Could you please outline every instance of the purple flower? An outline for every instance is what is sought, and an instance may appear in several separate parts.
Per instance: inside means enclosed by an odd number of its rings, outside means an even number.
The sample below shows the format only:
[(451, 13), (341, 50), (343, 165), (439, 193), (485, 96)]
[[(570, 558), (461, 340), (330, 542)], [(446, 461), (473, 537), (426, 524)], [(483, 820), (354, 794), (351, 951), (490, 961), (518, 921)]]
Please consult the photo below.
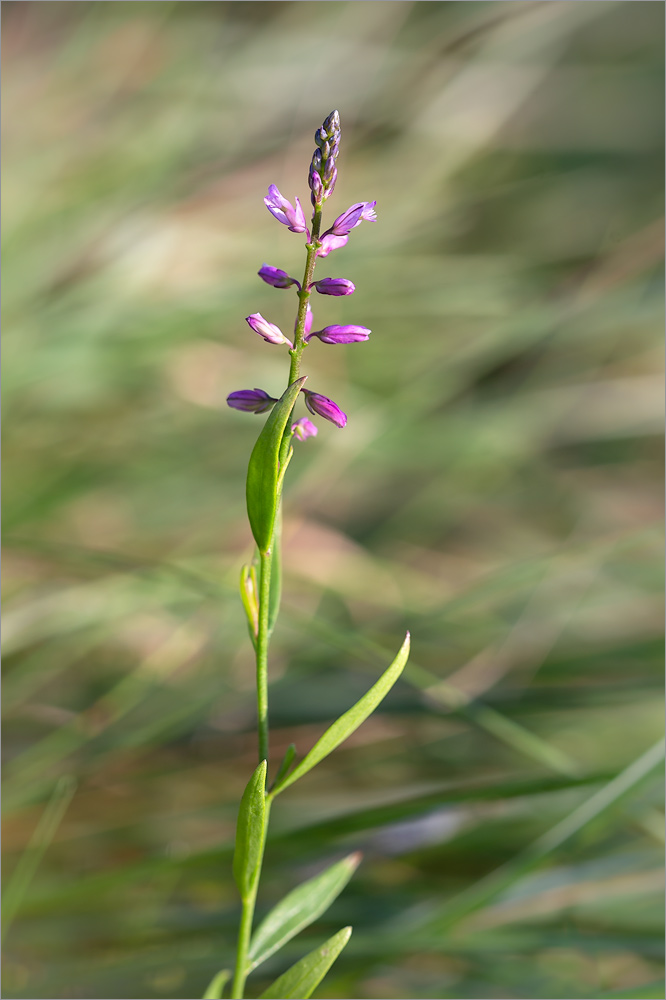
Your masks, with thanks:
[(290, 276), (283, 270), (264, 264), (257, 274), (268, 284), (277, 288), (287, 288), (295, 284), (300, 289), (300, 283), (295, 279)]
[(347, 416), (337, 405), (334, 401), (320, 394), (308, 390), (304, 390), (306, 405), (310, 412), (320, 416), (336, 424), (339, 428), (343, 428), (347, 422)]
[(227, 404), (231, 407), (239, 410), (248, 412), (261, 413), (271, 409), (277, 400), (269, 395), (261, 389), (256, 388), (252, 390), (242, 390), (231, 393), (227, 398)]
[(377, 201), (371, 202), (363, 202), (354, 204), (334, 221), (333, 225), (326, 233), (339, 236), (346, 235), (363, 221), (376, 221), (376, 214), (374, 210)]
[(346, 344), (368, 340), (371, 332), (368, 328), (356, 325), (330, 325), (321, 330), (310, 333), (305, 339), (309, 340), (313, 337), (318, 337), (323, 343), (330, 344)]
[(264, 319), (260, 313), (256, 313), (246, 317), (246, 321), (253, 330), (269, 343), (274, 344), (287, 344), (290, 348), (293, 346), (278, 327)]
[(313, 437), (317, 435), (318, 431), (317, 427), (307, 418), (301, 418), (291, 425), (291, 429), (295, 437), (300, 441), (304, 441), (309, 437)]
[(288, 226), (289, 230), (296, 233), (307, 231), (305, 216), (299, 200), (295, 197), (296, 207), (294, 208), (288, 200), (283, 197), (275, 185), (269, 185), (268, 196), (264, 198), (264, 203), (273, 216), (283, 224)]
[(317, 256), (323, 258), (327, 256), (332, 250), (343, 247), (347, 244), (349, 237), (348, 235), (340, 236), (335, 236), (329, 232), (323, 235), (320, 239), (321, 245), (317, 251)]
[(335, 278), (324, 278), (313, 283), (315, 289), (321, 294), (338, 296), (351, 295), (355, 290), (355, 286), (349, 279)]
[(315, 169), (314, 164), (311, 164), (308, 176), (308, 184), (311, 191), (311, 200), (314, 208), (321, 205), (324, 193), (324, 186), (319, 172)]

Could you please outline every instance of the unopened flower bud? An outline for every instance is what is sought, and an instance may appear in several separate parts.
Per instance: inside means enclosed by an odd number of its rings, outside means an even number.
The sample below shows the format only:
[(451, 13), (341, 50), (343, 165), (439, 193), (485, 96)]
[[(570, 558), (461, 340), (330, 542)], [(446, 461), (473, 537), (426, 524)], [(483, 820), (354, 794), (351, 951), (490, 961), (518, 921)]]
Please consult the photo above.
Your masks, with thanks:
[(337, 132), (338, 135), (341, 130), (339, 112), (334, 109), (327, 117), (323, 123), (322, 128), (329, 138), (333, 138)]
[(355, 286), (349, 279), (335, 278), (325, 278), (314, 282), (313, 287), (321, 294), (337, 296), (343, 296), (352, 294), (355, 290)]
[(278, 400), (270, 396), (263, 390), (256, 388), (252, 390), (243, 390), (232, 392), (227, 398), (227, 404), (232, 408), (247, 412), (262, 413), (270, 409)]
[(290, 348), (293, 346), (276, 325), (268, 322), (259, 312), (246, 317), (246, 321), (250, 327), (266, 341), (274, 345), (287, 344)]
[(324, 186), (323, 186), (320, 174), (315, 170), (311, 164), (308, 177), (308, 182), (311, 192), (311, 200), (314, 208), (320, 205), (324, 199)]
[[(332, 172), (324, 180), (324, 190), (323, 201), (327, 200), (333, 192), (334, 190), (337, 178), (337, 169), (334, 165)], [(331, 160), (326, 162), (332, 162)]]
[(324, 343), (329, 344), (346, 344), (368, 340), (371, 332), (369, 329), (362, 326), (352, 325), (330, 325), (321, 330), (310, 333), (307, 340), (317, 337)]
[(341, 429), (347, 424), (347, 416), (337, 405), (334, 401), (320, 394), (308, 390), (304, 390), (306, 405), (310, 412), (332, 422)]
[(305, 441), (307, 438), (316, 436), (318, 432), (317, 428), (307, 417), (301, 418), (290, 426), (295, 438), (301, 441)]
[(268, 284), (277, 288), (287, 288), (295, 284), (300, 290), (300, 283), (295, 279), (290, 276), (283, 270), (264, 264), (257, 274)]
[(330, 158), (325, 161), (322, 173), (322, 179), (328, 187), (334, 179), (337, 174), (337, 169), (333, 158)]

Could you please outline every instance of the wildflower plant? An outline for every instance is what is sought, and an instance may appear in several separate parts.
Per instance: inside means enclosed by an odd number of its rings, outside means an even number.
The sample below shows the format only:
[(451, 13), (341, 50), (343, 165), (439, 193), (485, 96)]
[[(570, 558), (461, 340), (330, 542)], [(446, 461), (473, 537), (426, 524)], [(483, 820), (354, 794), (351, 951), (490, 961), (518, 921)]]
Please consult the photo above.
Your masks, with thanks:
[[(293, 205), (272, 184), (264, 201), (270, 213), (291, 232), (305, 235), (306, 262), (302, 282), (279, 268), (264, 263), (258, 277), (276, 289), (294, 289), (298, 302), (293, 340), (258, 312), (247, 316), (248, 326), (270, 346), (288, 348), (290, 363), (286, 389), (279, 398), (260, 388), (237, 390), (227, 397), (229, 407), (258, 414), (270, 412), (249, 459), (246, 494), (248, 516), (256, 547), (254, 562), (241, 568), (240, 592), (256, 657), (258, 764), (243, 794), (238, 815), (233, 872), (242, 902), (235, 971), (219, 973), (209, 986), (206, 997), (220, 997), (231, 978), (231, 998), (243, 998), (247, 976), (328, 908), (350, 879), (360, 860), (358, 852), (342, 859), (292, 891), (253, 929), (254, 913), (272, 802), (342, 743), (372, 713), (402, 673), (409, 653), (409, 632), (394, 661), (368, 692), (330, 727), (298, 763), (293, 744), (273, 774), (270, 770), (267, 666), (269, 645), (280, 607), (280, 503), (285, 475), (294, 452), (293, 441), (302, 442), (317, 435), (317, 427), (308, 415), (293, 419), (294, 408), (301, 396), (309, 413), (344, 428), (348, 417), (334, 400), (306, 386), (307, 376), (301, 374), (303, 353), (316, 340), (325, 345), (345, 345), (368, 340), (371, 331), (364, 326), (332, 324), (315, 330), (311, 296), (349, 296), (356, 290), (349, 278), (314, 277), (317, 261), (348, 243), (351, 232), (365, 221), (375, 221), (375, 202), (357, 202), (345, 211), (322, 233), (323, 207), (335, 189), (341, 132), (339, 114), (334, 110), (315, 133), (315, 147), (308, 175), (312, 212), (309, 225), (298, 197)], [(261, 996), (265, 998), (308, 998), (349, 940), (352, 927), (345, 927), (286, 971)]]

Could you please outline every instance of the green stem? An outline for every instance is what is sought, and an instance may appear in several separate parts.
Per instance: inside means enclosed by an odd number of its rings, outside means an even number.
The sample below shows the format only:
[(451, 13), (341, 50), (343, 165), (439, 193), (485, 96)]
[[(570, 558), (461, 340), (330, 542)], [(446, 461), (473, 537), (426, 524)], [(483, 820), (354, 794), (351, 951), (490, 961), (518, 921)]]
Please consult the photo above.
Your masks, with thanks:
[(261, 855), (254, 885), (251, 893), (242, 901), (242, 911), (237, 946), (236, 964), (231, 993), (232, 1000), (243, 1000), (244, 989), (246, 980), (249, 973), (249, 961), (248, 957), (257, 892), (260, 879), (272, 798), (269, 794), (266, 798), (266, 806), (263, 839), (261, 849)]
[(269, 605), (270, 599), (270, 588), (272, 561), (272, 549), (265, 553), (260, 553), (259, 615), (256, 648), (256, 676), (258, 727), (259, 761), (268, 760), (269, 756), (268, 688)]
[(300, 365), (302, 353), (305, 346), (304, 335), (305, 320), (307, 312), (307, 306), (311, 295), (310, 287), (314, 274), (319, 244), (319, 236), (321, 225), (321, 206), (314, 212), (311, 241), (306, 246), (307, 254), (305, 270), (301, 289), (298, 294), (299, 304), (293, 349), (290, 351), (291, 361), (288, 386), (300, 376)]
[[(259, 760), (268, 760), (269, 751), (268, 700), (268, 675), (269, 613), (273, 546), (268, 551), (260, 553), (259, 607), (256, 646), (256, 670)], [(248, 958), (257, 892), (261, 873), (272, 796), (268, 795), (266, 799), (266, 810), (260, 862), (252, 891), (242, 902), (242, 911), (238, 937), (236, 965), (231, 993), (233, 1000), (242, 1000), (248, 972)], [(298, 294), (299, 303), (293, 348), (290, 352), (291, 360), (288, 385), (292, 383), (299, 377), (301, 358), (305, 345), (305, 322), (319, 244), (319, 236), (321, 225), (321, 207), (315, 209), (311, 240), (306, 246), (307, 253), (303, 284)], [(284, 462), (288, 451), (289, 439), (285, 438), (279, 461)]]

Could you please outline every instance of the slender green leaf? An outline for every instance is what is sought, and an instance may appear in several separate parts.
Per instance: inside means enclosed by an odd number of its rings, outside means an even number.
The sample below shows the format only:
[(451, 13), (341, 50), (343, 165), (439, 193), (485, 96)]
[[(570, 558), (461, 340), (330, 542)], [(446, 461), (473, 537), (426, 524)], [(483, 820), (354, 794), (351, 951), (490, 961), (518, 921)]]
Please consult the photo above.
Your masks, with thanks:
[(225, 969), (217, 973), (213, 978), (207, 988), (203, 996), (203, 1000), (222, 1000), (225, 985), (231, 977), (231, 972)]
[(361, 852), (356, 852), (343, 859), (293, 890), (273, 908), (257, 928), (251, 942), (249, 953), (252, 969), (257, 967), (297, 934), (324, 913), (348, 882), (361, 860)]
[(246, 491), (247, 511), (253, 535), (261, 552), (266, 553), (269, 549), (273, 536), (274, 526), (279, 498), (278, 482), (279, 478), (279, 454), (283, 436), (297, 397), (306, 377), (302, 377), (291, 384), (273, 408), (262, 430), (251, 454), (248, 469)]
[(291, 743), (289, 746), (278, 769), (278, 771), (273, 782), (273, 787), (277, 786), (282, 780), (290, 769), (296, 754), (296, 749), (295, 744)]
[(4, 940), (22, 903), (26, 893), (39, 866), (56, 833), (76, 790), (76, 782), (70, 775), (64, 775), (59, 779), (26, 847), (11, 876), (2, 895), (2, 940)]
[(278, 616), (281, 600), (282, 578), (281, 547), (281, 536), (282, 522), (281, 505), (279, 504), (276, 514), (271, 551), (271, 569), (269, 599), (268, 628), (268, 634), (271, 635)]
[(233, 875), (241, 895), (245, 899), (252, 892), (260, 866), (264, 832), (265, 814), (265, 787), (267, 764), (265, 760), (259, 764), (248, 783), (241, 800), (237, 824), (235, 849), (233, 861)]
[(365, 721), (383, 699), (400, 676), (409, 656), (410, 642), (410, 634), (407, 633), (401, 649), (389, 667), (375, 684), (354, 706), (334, 722), (296, 768), (276, 786), (273, 794), (278, 794), (310, 770), (339, 745)]
[(283, 974), (260, 996), (259, 1000), (308, 1000), (331, 966), (347, 943), (352, 933), (352, 928), (347, 926), (329, 939), (319, 948), (312, 951)]

